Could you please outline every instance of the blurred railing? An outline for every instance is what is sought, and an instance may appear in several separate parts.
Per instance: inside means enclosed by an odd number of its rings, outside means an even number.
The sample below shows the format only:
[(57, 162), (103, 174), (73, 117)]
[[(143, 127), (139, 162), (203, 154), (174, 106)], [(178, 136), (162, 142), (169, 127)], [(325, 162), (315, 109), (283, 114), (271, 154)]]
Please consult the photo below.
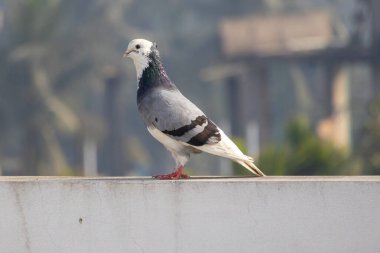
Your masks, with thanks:
[(277, 177), (255, 178), (198, 178), (189, 180), (169, 181), (162, 181), (145, 178), (65, 178), (43, 177), (0, 177), (0, 252), (71, 252), (207, 252), (380, 252), (379, 230), (380, 224), (380, 176), (373, 177)]

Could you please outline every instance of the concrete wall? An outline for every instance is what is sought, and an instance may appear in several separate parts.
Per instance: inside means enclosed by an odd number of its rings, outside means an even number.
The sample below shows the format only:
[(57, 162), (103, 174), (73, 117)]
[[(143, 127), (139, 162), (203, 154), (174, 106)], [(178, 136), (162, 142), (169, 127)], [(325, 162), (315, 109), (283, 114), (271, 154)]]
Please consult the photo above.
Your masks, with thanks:
[(290, 252), (362, 252), (380, 252), (380, 177), (281, 177), (226, 179), (220, 178), (183, 180), (179, 181), (159, 181), (150, 179), (112, 178), (18, 178), (0, 177), (0, 253), (97, 252), (101, 253), (150, 252)]

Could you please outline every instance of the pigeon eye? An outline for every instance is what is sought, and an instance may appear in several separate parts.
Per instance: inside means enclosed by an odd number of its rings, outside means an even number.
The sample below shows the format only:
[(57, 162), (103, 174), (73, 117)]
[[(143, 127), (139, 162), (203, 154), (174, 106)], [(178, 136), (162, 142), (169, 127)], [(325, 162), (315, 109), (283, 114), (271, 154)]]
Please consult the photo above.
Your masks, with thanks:
[(138, 43), (135, 47), (136, 49), (140, 49), (140, 45)]

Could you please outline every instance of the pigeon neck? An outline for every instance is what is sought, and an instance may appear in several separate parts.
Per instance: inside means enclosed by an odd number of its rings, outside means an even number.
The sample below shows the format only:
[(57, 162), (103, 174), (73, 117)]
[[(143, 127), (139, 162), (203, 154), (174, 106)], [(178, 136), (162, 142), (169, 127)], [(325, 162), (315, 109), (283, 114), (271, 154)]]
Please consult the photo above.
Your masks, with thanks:
[(137, 79), (139, 81), (141, 79), (143, 71), (149, 66), (149, 59), (145, 57), (140, 57), (135, 59), (134, 60), (134, 64), (136, 69)]
[[(173, 89), (176, 87), (169, 78), (165, 71), (161, 62), (158, 55), (154, 51), (148, 56), (148, 60), (145, 65), (140, 65), (146, 67), (141, 67), (141, 74), (138, 73), (138, 98), (144, 95), (146, 91), (153, 88), (160, 87), (166, 89)], [(139, 70), (136, 68), (137, 72)]]

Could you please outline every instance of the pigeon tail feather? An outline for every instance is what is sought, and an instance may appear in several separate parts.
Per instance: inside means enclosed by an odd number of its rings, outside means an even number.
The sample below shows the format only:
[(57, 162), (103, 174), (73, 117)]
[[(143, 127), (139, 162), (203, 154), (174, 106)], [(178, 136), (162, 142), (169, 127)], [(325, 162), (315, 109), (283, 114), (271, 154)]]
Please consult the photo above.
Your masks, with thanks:
[(267, 176), (251, 161), (244, 161), (234, 160), (237, 162), (242, 166), (244, 167), (259, 177), (263, 176)]
[(235, 161), (240, 164), (254, 174), (258, 176), (266, 176), (262, 171), (255, 166), (253, 162), (253, 158), (246, 155), (242, 153), (242, 152), (222, 130), (218, 129), (221, 135), (221, 141), (217, 143), (213, 144), (207, 144), (200, 146), (194, 147), (200, 150), (211, 154), (223, 157), (228, 158)]

